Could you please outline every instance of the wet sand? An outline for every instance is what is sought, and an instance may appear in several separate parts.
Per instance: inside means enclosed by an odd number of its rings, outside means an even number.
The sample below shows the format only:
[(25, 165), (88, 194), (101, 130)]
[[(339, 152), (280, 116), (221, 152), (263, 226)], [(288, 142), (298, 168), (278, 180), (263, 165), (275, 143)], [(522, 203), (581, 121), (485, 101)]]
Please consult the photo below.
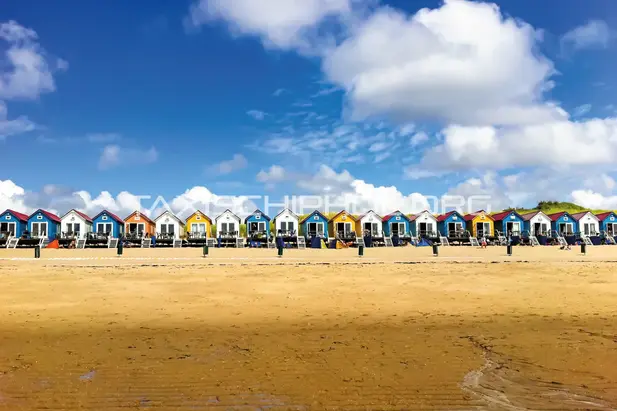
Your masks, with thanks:
[(503, 249), (441, 248), (439, 258), (432, 258), (430, 249), (369, 250), (359, 259), (355, 250), (312, 250), (287, 252), (282, 260), (275, 259), (276, 250), (212, 250), (209, 258), (201, 258), (201, 250), (125, 250), (123, 257), (115, 257), (115, 250), (43, 250), (42, 260), (30, 259), (33, 250), (0, 250), (0, 409), (5, 410), (104, 410), (147, 409), (183, 410), (438, 409), (458, 410), (617, 409), (617, 279), (617, 247), (593, 247), (585, 257), (576, 250), (566, 252), (551, 248), (515, 248), (513, 257), (506, 257)]

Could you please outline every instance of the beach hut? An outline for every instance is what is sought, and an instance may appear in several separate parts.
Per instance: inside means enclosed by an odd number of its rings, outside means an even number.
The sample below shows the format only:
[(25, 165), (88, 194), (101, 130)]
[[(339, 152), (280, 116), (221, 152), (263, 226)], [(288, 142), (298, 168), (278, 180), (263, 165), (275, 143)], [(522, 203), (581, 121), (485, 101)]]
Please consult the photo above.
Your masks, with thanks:
[(598, 218), (600, 226), (600, 231), (603, 232), (612, 237), (617, 236), (617, 216), (614, 212), (610, 211), (611, 212), (607, 212), (596, 214), (597, 219)]
[(563, 236), (572, 236), (578, 231), (577, 229), (576, 220), (567, 212), (561, 212), (548, 215), (551, 220), (551, 229), (557, 233)]
[(440, 234), (449, 238), (460, 238), (464, 237), (465, 227), (465, 221), (463, 217), (458, 211), (454, 210), (437, 217), (438, 225), (438, 230)]
[(257, 209), (252, 213), (245, 218), (245, 222), (247, 230), (247, 237), (250, 238), (260, 237), (261, 238), (265, 237), (266, 239), (270, 237), (270, 217), (264, 214), (261, 210)]
[(402, 238), (403, 237), (408, 237), (410, 232), (410, 221), (408, 217), (398, 210), (387, 215), (382, 218), (382, 224), (383, 228), (384, 236), (389, 237), (397, 236)]
[(592, 237), (599, 236), (600, 230), (600, 221), (598, 217), (592, 213), (588, 211), (585, 211), (572, 214), (572, 218), (577, 222), (578, 231), (583, 235)]
[(0, 238), (5, 239), (9, 237), (20, 237), (27, 228), (28, 224), (28, 216), (24, 214), (8, 209), (0, 215)]
[(479, 211), (465, 215), (464, 218), (466, 222), (467, 229), (471, 234), (472, 237), (481, 238), (485, 237), (490, 238), (494, 237), (494, 221), (492, 217), (483, 210), (479, 210)]
[(365, 237), (370, 236), (373, 238), (379, 238), (383, 237), (382, 217), (380, 216), (372, 210), (371, 210), (366, 213), (361, 215), (357, 218), (356, 229), (356, 233), (358, 236)]
[(539, 236), (548, 236), (552, 225), (552, 221), (550, 217), (541, 211), (537, 211), (533, 212), (527, 213), (521, 216), (523, 220), (523, 230), (528, 232), (530, 235), (538, 237)]
[(125, 230), (127, 237), (136, 238), (142, 238), (147, 235), (150, 236), (154, 236), (155, 232), (155, 223), (149, 218), (137, 210), (124, 219), (125, 225)]
[(217, 237), (235, 239), (240, 238), (240, 229), (241, 219), (236, 215), (228, 209), (215, 218), (215, 222), (217, 231)]
[(98, 235), (106, 238), (110, 236), (113, 238), (118, 238), (124, 233), (125, 223), (121, 218), (114, 214), (106, 210), (103, 210), (93, 218), (93, 228), (94, 232)]
[(47, 237), (50, 240), (55, 240), (60, 231), (61, 219), (54, 214), (44, 210), (39, 209), (28, 217), (28, 230), (30, 233), (31, 238), (39, 239)]
[(327, 232), (328, 223), (328, 219), (321, 213), (316, 210), (310, 214), (304, 217), (300, 222), (300, 226), (302, 230), (303, 235), (308, 239), (315, 237), (324, 238)]
[(438, 220), (432, 213), (426, 210), (420, 213), (413, 215), (409, 217), (410, 223), (410, 229), (412, 236), (420, 238), (437, 238), (438, 236), (437, 230), (438, 224)]
[(502, 235), (507, 236), (520, 236), (523, 230), (524, 224), (524, 220), (520, 214), (513, 210), (508, 210), (492, 215), (492, 218), (494, 222), (494, 227), (495, 231), (502, 233)]
[(209, 238), (211, 235), (211, 230), (212, 222), (210, 218), (201, 211), (197, 210), (186, 219), (185, 227), (187, 236), (192, 239), (198, 239)]
[(275, 234), (276, 232), (277, 236), (279, 232), (283, 234), (284, 237), (294, 237), (298, 235), (299, 219), (297, 215), (290, 210), (291, 209), (286, 208), (274, 217)]
[(355, 238), (356, 220), (354, 216), (344, 210), (342, 210), (332, 217), (328, 222), (328, 231), (330, 237), (337, 237), (342, 240), (356, 239)]
[(92, 232), (93, 226), (93, 220), (85, 214), (77, 210), (73, 209), (61, 217), (61, 237), (64, 238), (76, 238), (74, 239), (86, 238), (88, 233)]
[(179, 239), (184, 232), (185, 223), (169, 210), (166, 210), (154, 220), (155, 226), (155, 231), (157, 239)]

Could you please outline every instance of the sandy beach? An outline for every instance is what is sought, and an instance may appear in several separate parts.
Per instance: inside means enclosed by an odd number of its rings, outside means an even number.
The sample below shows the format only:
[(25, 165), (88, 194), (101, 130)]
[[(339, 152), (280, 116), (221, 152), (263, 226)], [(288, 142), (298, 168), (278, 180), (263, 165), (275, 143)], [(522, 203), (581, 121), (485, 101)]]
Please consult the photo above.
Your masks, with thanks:
[(114, 250), (42, 250), (42, 259), (33, 259), (33, 250), (0, 250), (0, 409), (13, 410), (113, 410), (136, 409), (187, 410), (437, 409), (458, 410), (617, 409), (617, 246), (589, 247), (585, 256), (577, 249), (562, 251), (552, 247), (515, 247), (513, 256), (506, 255), (504, 246), (481, 250), (468, 247), (441, 247), (439, 257), (433, 257), (431, 248), (368, 249), (360, 259), (356, 250), (288, 250), (282, 259), (276, 258), (276, 250), (213, 250), (203, 259), (201, 249), (127, 249), (120, 258)]

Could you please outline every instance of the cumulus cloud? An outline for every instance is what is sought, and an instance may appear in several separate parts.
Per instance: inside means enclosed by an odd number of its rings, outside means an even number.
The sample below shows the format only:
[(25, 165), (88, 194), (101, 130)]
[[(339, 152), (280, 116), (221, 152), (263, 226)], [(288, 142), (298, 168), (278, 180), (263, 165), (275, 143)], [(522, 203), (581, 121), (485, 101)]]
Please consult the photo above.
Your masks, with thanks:
[(504, 17), (496, 5), (457, 0), (446, 0), (440, 8), (420, 10), (411, 17), (401, 11), (387, 7), (380, 8), (367, 19), (351, 29), (351, 35), (339, 46), (327, 53), (323, 63), (323, 69), (328, 79), (347, 90), (348, 103), (356, 119), (385, 115), (397, 121), (436, 120), (461, 124), (513, 124), (542, 122), (563, 118), (565, 114), (554, 106), (541, 103), (542, 92), (550, 88), (549, 78), (554, 72), (553, 63), (539, 54), (536, 49), (539, 34), (529, 25), (518, 20)]
[(250, 110), (248, 111), (247, 112), (247, 116), (248, 115), (254, 119), (257, 120), (262, 120), (266, 118), (267, 113), (264, 112), (259, 110)]
[(5, 103), (0, 100), (0, 141), (10, 136), (16, 135), (32, 131), (36, 129), (36, 124), (31, 121), (25, 116), (20, 116), (14, 119), (8, 119), (8, 111)]
[(247, 167), (248, 163), (247, 159), (241, 154), (236, 154), (229, 160), (223, 161), (209, 168), (210, 172), (221, 175), (229, 174), (233, 172)]
[(308, 50), (311, 46), (311, 39), (307, 32), (313, 32), (316, 26), (329, 17), (336, 17), (348, 13), (351, 9), (351, 0), (269, 0), (257, 2), (253, 0), (199, 0), (192, 4), (186, 23), (190, 26), (198, 27), (210, 21), (221, 20), (229, 24), (231, 31), (237, 35), (247, 35), (258, 36), (266, 47), (274, 47), (284, 49), (301, 49)]
[(572, 201), (579, 205), (589, 209), (612, 210), (617, 210), (617, 195), (606, 195), (590, 190), (576, 190), (571, 193)]
[(578, 50), (592, 48), (607, 48), (614, 34), (605, 21), (601, 20), (589, 20), (588, 22), (569, 31), (562, 36), (561, 40), (562, 46), (566, 52), (570, 49), (575, 51)]
[(158, 151), (153, 147), (146, 150), (122, 147), (118, 145), (108, 145), (103, 148), (99, 161), (99, 170), (105, 170), (117, 167), (131, 165), (141, 165), (155, 163), (158, 159)]
[(54, 64), (49, 64), (47, 52), (39, 45), (37, 33), (33, 30), (25, 27), (12, 20), (0, 24), (0, 39), (8, 44), (0, 68), (0, 98), (9, 99), (33, 99), (38, 98), (40, 94), (55, 91), (56, 87), (53, 72), (68, 69), (68, 63), (63, 60), (55, 60)]
[(260, 170), (256, 177), (256, 181), (266, 184), (268, 188), (273, 188), (275, 184), (284, 181), (288, 178), (288, 174), (285, 169), (281, 166), (277, 165), (273, 165), (267, 170)]

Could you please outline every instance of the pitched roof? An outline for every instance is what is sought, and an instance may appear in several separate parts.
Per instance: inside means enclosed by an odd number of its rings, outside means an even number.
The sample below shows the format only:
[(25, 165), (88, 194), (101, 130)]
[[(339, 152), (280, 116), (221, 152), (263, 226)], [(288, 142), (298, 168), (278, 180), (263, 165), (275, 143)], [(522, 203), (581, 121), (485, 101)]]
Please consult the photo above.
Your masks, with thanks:
[(372, 213), (376, 215), (379, 219), (382, 219), (382, 217), (377, 214), (377, 213), (372, 210), (370, 210), (366, 212), (357, 217), (357, 221), (359, 221), (369, 214)]
[(555, 221), (556, 221), (563, 216), (566, 215), (570, 216), (570, 214), (564, 211), (562, 212), (554, 213), (547, 216), (554, 222)]
[(607, 212), (601, 213), (595, 215), (601, 222), (611, 215), (615, 215), (615, 213), (611, 211)]
[(478, 216), (482, 214), (483, 214), (490, 219), (494, 221), (493, 217), (492, 217), (483, 210), (481, 210), (471, 213), (468, 214), (464, 216), (465, 221), (471, 221)]
[(28, 218), (28, 219), (32, 218), (35, 214), (40, 213), (44, 215), (49, 219), (55, 222), (60, 223), (61, 221), (61, 219), (56, 215), (52, 213), (42, 209), (38, 209), (38, 210), (31, 214)]
[(583, 211), (577, 213), (571, 214), (571, 217), (577, 221), (578, 221), (586, 215), (589, 214), (593, 216), (597, 219), (599, 218), (589, 211)]
[(229, 213), (233, 216), (238, 220), (241, 220), (240, 217), (239, 217), (235, 214), (229, 209), (226, 209), (226, 210), (217, 216), (215, 217), (215, 221), (216, 220), (226, 213), (228, 212)]
[(212, 224), (212, 221), (209, 216), (208, 216), (204, 213), (199, 210), (197, 210), (189, 216), (186, 220), (187, 221), (197, 214), (204, 217), (206, 219)]
[(414, 215), (412, 215), (408, 217), (410, 222), (412, 222), (414, 221), (422, 215), (422, 214), (427, 213), (432, 217), (435, 219), (437, 219), (429, 210), (425, 210), (421, 212)]
[(256, 209), (256, 210), (245, 218), (245, 224), (247, 223), (248, 219), (252, 217), (253, 216), (259, 215), (265, 219), (265, 220), (269, 221), (271, 220), (270, 217), (263, 213), (260, 209)]
[(145, 221), (151, 224), (155, 224), (154, 223), (148, 216), (144, 214), (139, 211), (135, 211), (132, 213), (124, 219), (124, 222), (127, 222), (128, 219), (137, 213), (139, 213), (141, 218), (144, 218)]
[(28, 217), (26, 214), (20, 213), (10, 209), (6, 209), (2, 214), (8, 212), (12, 215), (19, 220), (23, 222), (27, 222), (28, 218)]
[(532, 219), (534, 217), (539, 214), (543, 214), (544, 215), (548, 218), (551, 219), (546, 214), (541, 211), (535, 211), (533, 212), (532, 212), (524, 214), (521, 216), (524, 221), (528, 221)]
[(344, 213), (348, 215), (354, 222), (358, 220), (353, 216), (353, 215), (349, 213), (345, 210), (342, 210), (336, 214), (330, 219), (328, 221), (330, 222), (337, 218), (340, 215)]
[(319, 215), (323, 219), (327, 221), (328, 221), (328, 218), (320, 212), (317, 210), (315, 210), (303, 218), (300, 222), (300, 224), (303, 224), (307, 219), (315, 214)]
[(92, 219), (84, 213), (81, 212), (75, 209), (73, 209), (64, 214), (62, 217), (63, 220), (69, 213), (73, 212), (80, 216), (83, 219), (88, 222), (92, 223)]
[(184, 221), (183, 221), (175, 215), (175, 214), (168, 210), (166, 210), (154, 219), (155, 222), (166, 214), (168, 215), (184, 226), (185, 225)]
[(410, 221), (409, 218), (398, 210), (395, 211), (387, 215), (382, 218), (382, 221), (385, 222), (389, 220), (393, 217), (396, 216), (400, 216), (404, 218), (408, 221)]
[(494, 221), (501, 221), (511, 214), (513, 213), (517, 216), (522, 219), (522, 217), (519, 213), (514, 210), (507, 210), (509, 211), (504, 211), (493, 215), (490, 217), (492, 217)]
[(293, 216), (297, 219), (298, 219), (298, 216), (288, 208), (285, 208), (274, 217), (274, 221), (275, 220), (282, 214), (286, 211), (287, 211)]
[(124, 220), (123, 220), (119, 217), (116, 215), (112, 213), (107, 210), (103, 210), (92, 219), (95, 220), (100, 216), (103, 214), (105, 214), (117, 222), (121, 224), (124, 224)]
[(446, 220), (451, 216), (454, 214), (458, 214), (457, 215), (462, 217), (460, 213), (455, 210), (453, 210), (445, 214), (443, 214), (437, 217), (437, 221), (440, 222), (442, 222)]

